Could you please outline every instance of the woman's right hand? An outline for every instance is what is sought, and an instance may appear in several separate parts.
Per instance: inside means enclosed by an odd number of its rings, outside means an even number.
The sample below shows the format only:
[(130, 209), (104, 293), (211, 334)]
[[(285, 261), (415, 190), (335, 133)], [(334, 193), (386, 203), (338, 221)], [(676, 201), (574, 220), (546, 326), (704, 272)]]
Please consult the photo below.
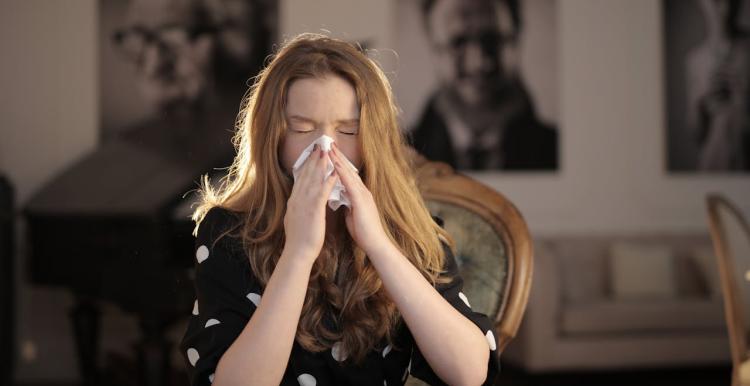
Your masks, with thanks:
[(336, 174), (335, 170), (324, 182), (328, 155), (316, 145), (315, 149), (303, 164), (299, 175), (293, 186), (292, 191), (288, 200), (284, 219), (285, 237), (285, 252), (303, 258), (312, 263), (318, 256), (322, 248), (325, 236), (326, 222), (326, 204), (336, 180)]

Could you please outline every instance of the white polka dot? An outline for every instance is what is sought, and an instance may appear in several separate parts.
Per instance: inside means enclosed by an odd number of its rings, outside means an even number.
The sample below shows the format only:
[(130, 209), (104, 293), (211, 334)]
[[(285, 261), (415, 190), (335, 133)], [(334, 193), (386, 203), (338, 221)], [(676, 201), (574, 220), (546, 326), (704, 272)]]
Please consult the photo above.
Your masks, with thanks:
[(303, 386), (315, 386), (317, 382), (314, 376), (305, 373), (305, 374), (300, 375), (297, 379), (300, 385)]
[(208, 376), (210, 377), (208, 377), (210, 382), (213, 383), (214, 377), (214, 373), (213, 373)]
[(261, 295), (260, 295), (256, 293), (249, 293), (246, 297), (252, 302), (253, 302), (256, 307), (258, 307), (260, 303), (261, 299)]
[(493, 331), (488, 330), (486, 334), (486, 338), (488, 343), (491, 350), (494, 351), (496, 350), (496, 343), (494, 335), (492, 332)]
[(347, 356), (347, 355), (343, 347), (341, 342), (337, 342), (332, 346), (331, 351), (332, 356), (335, 360), (340, 362), (345, 360)]
[(188, 348), (187, 353), (188, 359), (192, 366), (195, 366), (196, 362), (198, 361), (200, 357), (198, 351), (194, 348)]
[(211, 326), (216, 325), (221, 323), (219, 320), (215, 319), (210, 319), (206, 322), (205, 327), (206, 328), (207, 328)]
[(468, 307), (471, 308), (471, 306), (469, 302), (467, 297), (466, 296), (463, 292), (459, 292), (459, 294), (458, 295)]
[(383, 358), (384, 357), (391, 351), (392, 347), (389, 343), (384, 349), (382, 353)]
[(407, 377), (410, 373), (411, 363), (411, 356), (413, 356), (413, 348), (412, 346), (410, 357), (410, 359), (407, 367), (402, 378), (402, 381), (406, 381)]
[(197, 298), (194, 303), (194, 306), (192, 311), (192, 315), (199, 315), (199, 310)]
[(206, 260), (209, 256), (209, 252), (208, 248), (204, 245), (202, 245), (197, 249), (196, 253), (196, 257), (199, 264)]

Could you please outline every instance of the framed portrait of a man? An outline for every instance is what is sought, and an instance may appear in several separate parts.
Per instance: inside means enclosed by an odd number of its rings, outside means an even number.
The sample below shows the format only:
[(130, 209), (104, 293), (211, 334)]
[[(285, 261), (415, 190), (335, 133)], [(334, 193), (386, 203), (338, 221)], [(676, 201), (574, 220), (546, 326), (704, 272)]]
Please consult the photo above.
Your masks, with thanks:
[(209, 124), (226, 136), (230, 135), (233, 121), (239, 111), (241, 99), (248, 88), (249, 82), (259, 71), (276, 38), (277, 20), (277, 0), (99, 0), (100, 120), (100, 141), (106, 141), (115, 137), (136, 135), (140, 131), (183, 131), (184, 136)]
[(554, 0), (406, 0), (398, 3), (397, 29), (399, 38), (395, 47), (399, 56), (396, 95), (403, 108), (403, 123), (411, 145), (429, 159), (445, 162), (458, 169), (493, 171), (557, 171), (559, 163), (559, 131), (556, 126), (557, 106), (556, 4)]

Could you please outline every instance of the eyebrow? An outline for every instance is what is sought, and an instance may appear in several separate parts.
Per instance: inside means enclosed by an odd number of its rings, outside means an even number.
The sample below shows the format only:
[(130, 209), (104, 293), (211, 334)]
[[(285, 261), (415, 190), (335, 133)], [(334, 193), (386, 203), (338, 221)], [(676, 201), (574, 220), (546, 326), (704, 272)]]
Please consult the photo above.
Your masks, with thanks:
[[(310, 118), (294, 114), (287, 117), (290, 119), (316, 124), (319, 123), (314, 120)], [(342, 119), (335, 121), (336, 123), (343, 124), (358, 124), (360, 120), (358, 119), (360, 118), (353, 118), (351, 119)]]

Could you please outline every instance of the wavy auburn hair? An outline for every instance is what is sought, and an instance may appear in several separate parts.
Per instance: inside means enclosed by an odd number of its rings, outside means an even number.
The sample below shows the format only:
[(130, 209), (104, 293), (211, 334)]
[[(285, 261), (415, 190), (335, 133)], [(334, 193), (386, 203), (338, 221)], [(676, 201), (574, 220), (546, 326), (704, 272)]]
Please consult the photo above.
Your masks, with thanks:
[[(382, 70), (355, 45), (323, 35), (302, 34), (286, 42), (257, 77), (243, 100), (233, 141), (237, 155), (217, 188), (212, 187), (207, 175), (202, 177), (199, 192), (201, 200), (192, 217), (196, 224), (194, 235), (208, 210), (216, 206), (242, 213), (235, 237), (240, 237), (253, 272), (265, 288), (279, 259), (285, 240), (283, 222), (287, 202), (294, 181), (284, 170), (279, 159), (280, 146), (287, 131), (285, 109), (289, 87), (297, 79), (335, 75), (347, 80), (355, 90), (360, 109), (360, 126), (358, 138), (363, 164), (361, 175), (377, 206), (383, 228), (390, 239), (433, 286), (451, 280), (442, 275), (445, 253), (441, 241), (454, 248), (453, 240), (432, 218), (417, 188), (412, 169), (404, 151), (405, 139), (397, 123), (397, 111), (390, 86)], [(313, 267), (295, 339), (307, 350), (317, 352), (326, 350), (339, 341), (347, 359), (359, 363), (384, 337), (391, 345), (402, 316), (386, 292), (380, 277), (363, 251), (357, 247), (347, 232), (327, 237), (321, 252)], [(323, 322), (326, 316), (336, 328), (330, 329)], [(342, 221), (344, 209), (336, 212), (336, 221)]]

